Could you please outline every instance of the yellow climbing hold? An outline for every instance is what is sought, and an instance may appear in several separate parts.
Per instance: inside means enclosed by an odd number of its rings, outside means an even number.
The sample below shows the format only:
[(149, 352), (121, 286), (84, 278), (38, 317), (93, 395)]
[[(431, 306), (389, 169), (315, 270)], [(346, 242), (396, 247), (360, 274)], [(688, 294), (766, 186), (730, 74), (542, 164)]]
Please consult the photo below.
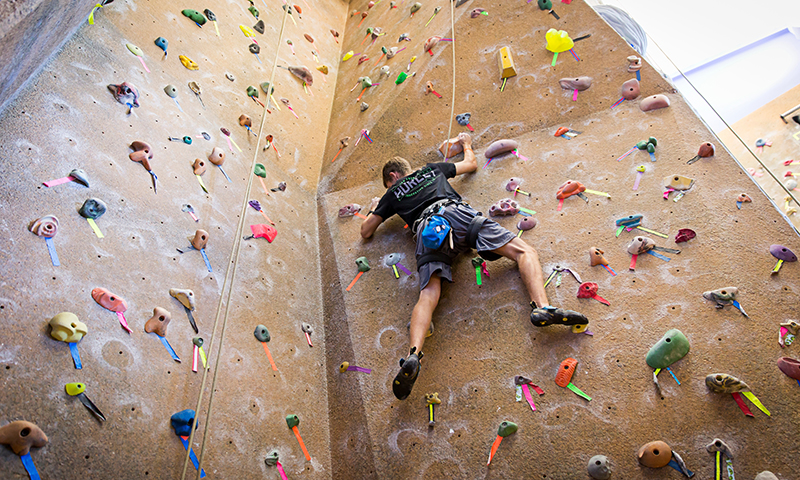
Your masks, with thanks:
[(86, 388), (84, 384), (80, 383), (69, 383), (65, 385), (66, 392), (71, 396), (76, 396), (84, 392)]
[(320, 72), (326, 75), (329, 73), (329, 70), (327, 66), (325, 65), (321, 65), (316, 67), (316, 69)]
[(350, 51), (348, 51), (343, 57), (342, 61), (346, 61), (351, 58), (353, 57), (354, 53), (352, 50)]
[(183, 55), (180, 55), (179, 58), (181, 62), (184, 66), (185, 67), (190, 70), (198, 70), (199, 68), (198, 64), (189, 58)]
[(246, 37), (255, 37), (255, 34), (253, 30), (246, 26), (240, 24), (239, 27), (243, 33)]

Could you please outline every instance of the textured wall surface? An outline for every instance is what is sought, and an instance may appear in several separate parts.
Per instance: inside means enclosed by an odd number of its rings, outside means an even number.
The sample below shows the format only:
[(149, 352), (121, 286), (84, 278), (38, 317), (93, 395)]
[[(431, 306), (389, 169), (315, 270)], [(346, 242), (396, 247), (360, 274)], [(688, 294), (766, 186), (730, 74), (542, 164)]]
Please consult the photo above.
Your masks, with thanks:
[[(279, 64), (316, 66), (311, 49), (335, 72), (339, 49), (328, 29), (343, 25), (347, 5), (327, 1), (286, 22), (284, 38), (279, 38), (282, 17), (278, 2), (262, 14), (267, 32), (256, 35), (262, 50), (259, 64), (238, 26), (257, 22), (240, 2), (220, 0), (197, 5), (117, 0), (97, 14), (95, 26), (84, 25), (0, 118), (2, 234), (0, 304), (0, 383), (6, 391), (0, 409), (0, 425), (19, 418), (35, 422), (48, 434), (51, 443), (31, 454), (43, 478), (180, 478), (185, 452), (170, 426), (170, 415), (196, 405), (203, 372), (191, 372), (193, 333), (182, 306), (167, 293), (172, 287), (193, 288), (199, 303), (195, 316), (212, 362), (216, 362), (223, 320), (210, 344), (230, 254), (234, 243), (257, 139), (236, 122), (241, 113), (251, 116), (257, 133), (262, 109), (245, 94), (246, 86), (269, 80), (277, 46)], [(264, 134), (272, 134), (282, 157), (258, 147), (258, 161), (267, 165), (266, 187), (287, 181), (287, 190), (266, 195), (256, 178), (249, 199), (259, 200), (279, 232), (273, 244), (261, 239), (242, 241), (205, 452), (204, 467), (211, 478), (261, 478), (278, 473), (263, 463), (268, 450), (276, 449), (289, 476), (331, 478), (329, 442), (325, 364), (316, 215), (316, 187), (334, 87), (317, 73), (312, 97), (287, 70), (277, 69), (275, 98), (288, 97), (299, 119), (285, 108), (269, 113)], [(88, 326), (89, 334), (79, 343), (84, 369), (74, 370), (67, 345), (49, 338), (47, 321), (61, 311), (73, 311)], [(60, 218), (60, 231), (54, 240), (62, 265), (51, 267), (44, 241), (27, 231), (27, 223), (47, 213)], [(102, 286), (128, 300), (127, 319), (134, 333), (122, 331), (114, 314), (96, 305), (89, 292)], [(156, 305), (173, 313), (166, 337), (183, 361), (176, 364), (155, 336), (142, 330)], [(205, 159), (215, 145), (228, 153), (224, 167), (232, 183), (211, 163), (203, 178), (210, 193), (204, 194), (190, 168), (195, 158)], [(151, 166), (160, 179), (156, 196), (147, 171), (127, 158), (133, 140), (148, 141), (156, 152)], [(97, 238), (77, 210), (89, 196), (105, 200), (109, 211), (96, 222), (106, 238)], [(128, 81), (139, 89), (141, 106), (126, 117), (126, 107), (116, 102), (105, 85)], [(87, 393), (109, 420), (101, 425), (76, 399), (65, 395), (64, 383), (78, 381), (87, 384)], [(211, 233), (207, 251), (214, 272), (208, 273), (198, 251), (178, 254), (198, 227)], [(0, 478), (24, 478), (25, 472), (17, 456), (4, 446), (0, 451)], [(187, 6), (216, 12), (221, 38), (209, 22), (202, 29), (180, 13)], [(77, 166), (88, 172), (90, 189), (72, 182), (47, 189), (41, 182), (61, 177)], [(265, 324), (273, 335), (269, 346), (278, 370), (274, 372), (253, 332), (257, 324)], [(313, 459), (308, 463), (283, 418), (288, 414), (300, 415), (300, 432)], [(199, 454), (214, 368), (208, 378), (194, 450)], [(266, 222), (259, 213), (247, 206), (243, 236), (250, 234), (249, 225)], [(128, 42), (141, 47), (150, 74), (126, 47)], [(219, 128), (226, 127), (243, 151), (230, 150)], [(201, 66), (196, 72), (182, 67), (178, 55), (186, 55)], [(312, 323), (316, 330), (309, 348), (300, 322)], [(200, 221), (196, 223), (180, 209), (185, 202), (194, 206)], [(163, 90), (168, 83), (177, 86), (179, 107)], [(153, 42), (160, 35), (169, 40), (168, 57)], [(205, 109), (186, 84), (199, 82)], [(166, 139), (192, 135), (192, 145)], [(84, 4), (64, 15), (89, 13)], [(316, 39), (312, 45), (302, 37), (307, 31)], [(295, 56), (284, 39), (294, 39)]]
[[(269, 1), (259, 64), (237, 26), (255, 24), (243, 1), (215, 0), (194, 9), (210, 8), (219, 16), (220, 39), (210, 23), (201, 29), (163, 2), (117, 1), (103, 10), (95, 27), (84, 26), (0, 117), (2, 232), (0, 302), (1, 425), (20, 418), (35, 422), (50, 436), (50, 444), (31, 453), (44, 478), (179, 478), (184, 450), (168, 424), (172, 413), (195, 406), (202, 375), (190, 372), (192, 331), (169, 287), (193, 288), (198, 298), (196, 317), (206, 342), (211, 339), (220, 298), (232, 290), (224, 343), (220, 353), (221, 318), (209, 354), (220, 363), (203, 466), (211, 478), (279, 478), (262, 459), (275, 448), (290, 478), (515, 478), (584, 479), (590, 456), (608, 454), (617, 478), (678, 478), (677, 471), (640, 468), (634, 454), (641, 444), (659, 439), (669, 442), (701, 479), (713, 476), (713, 458), (703, 447), (717, 436), (733, 447), (737, 477), (748, 478), (767, 468), (786, 480), (795, 476), (798, 386), (774, 366), (779, 355), (796, 356), (797, 344), (782, 350), (777, 344), (778, 323), (792, 318), (800, 289), (797, 263), (771, 276), (770, 243), (800, 249), (795, 232), (725, 151), (689, 166), (685, 163), (711, 135), (678, 94), (647, 65), (642, 70), (642, 94), (667, 93), (673, 106), (644, 114), (633, 100), (608, 109), (617, 100), (631, 49), (582, 2), (555, 5), (560, 21), (530, 3), (468, 2), (455, 10), (455, 43), (441, 42), (430, 57), (421, 47), (430, 35), (451, 37), (448, 1), (427, 2), (412, 19), (408, 2), (378, 2), (358, 27), (366, 2), (300, 2), (303, 13), (280, 34), (280, 2)], [(507, 155), (452, 183), (480, 211), (509, 194), (502, 185), (511, 176), (523, 178), (521, 204), (535, 211), (539, 226), (521, 236), (537, 249), (546, 275), (559, 264), (596, 283), (611, 306), (576, 298), (578, 283), (568, 276), (546, 289), (552, 303), (585, 312), (594, 336), (530, 325), (528, 301), (514, 264), (504, 259), (489, 265), (490, 276), (479, 288), (467, 255), (454, 264), (455, 284), (445, 287), (418, 382), (407, 401), (396, 401), (389, 385), (407, 348), (407, 324), (418, 293), (417, 274), (394, 276), (384, 257), (399, 252), (403, 266), (415, 273), (411, 234), (396, 217), (380, 227), (372, 241), (360, 239), (358, 217), (337, 218), (339, 207), (381, 195), (380, 167), (392, 155), (406, 156), (415, 167), (441, 158), (436, 148), (449, 132), (453, 45), (456, 49), (456, 113), (471, 112), (475, 150), (483, 167), (485, 147), (502, 137), (518, 140), (523, 159)], [(259, 124), (261, 109), (245, 95), (245, 87), (267, 81), (277, 46), (279, 65), (305, 65), (314, 71), (313, 97), (284, 68), (276, 71), (276, 98), (287, 97), (300, 118), (273, 108), (263, 133), (274, 135), (280, 158), (236, 123), (242, 112)], [(614, 236), (614, 219), (643, 213), (644, 226), (670, 235), (656, 244), (683, 250), (668, 262), (643, 254), (631, 273), (626, 245), (639, 231)], [(243, 202), (258, 199), (279, 230), (275, 242), (241, 240), (235, 278), (224, 283)], [(672, 367), (680, 387), (663, 371), (658, 392), (643, 357), (668, 328), (682, 329), (693, 350)], [(709, 393), (702, 378), (720, 371), (745, 380), (773, 415), (746, 419), (729, 396)], [(60, 311), (74, 311), (90, 328), (81, 344), (84, 370), (73, 369), (67, 346), (48, 337), (47, 320)], [(61, 230), (54, 240), (63, 266), (51, 267), (43, 240), (26, 231), (28, 222), (49, 212), (61, 217)], [(174, 314), (167, 337), (184, 361), (179, 366), (142, 326), (157, 304)], [(580, 62), (565, 52), (551, 68), (543, 33), (552, 26), (588, 38), (574, 45)], [(128, 299), (131, 336), (120, 329), (114, 314), (95, 305), (89, 293), (102, 286)], [(210, 193), (204, 195), (189, 167), (194, 158), (205, 158), (214, 146), (225, 148), (230, 184), (214, 166), (203, 176)], [(129, 142), (139, 139), (153, 145), (160, 190), (154, 195), (147, 172), (127, 158)], [(730, 307), (718, 311), (700, 296), (704, 290), (737, 285), (749, 319)], [(106, 200), (109, 210), (97, 223), (106, 237), (98, 240), (76, 211), (90, 195)], [(142, 106), (129, 117), (105, 87), (126, 80), (140, 88)], [(573, 382), (594, 399), (589, 403), (552, 382), (561, 361), (570, 356), (580, 361)], [(545, 390), (534, 411), (514, 398), (513, 375), (526, 375)], [(254, 151), (267, 168), (267, 188), (286, 180), (288, 189), (266, 196), (256, 179), (247, 198), (246, 185)], [(662, 178), (676, 174), (694, 177), (696, 184), (679, 202), (662, 199)], [(569, 198), (557, 212), (556, 189), (569, 178), (612, 197)], [(85, 382), (88, 395), (110, 420), (100, 425), (63, 387), (71, 381)], [(207, 251), (215, 272), (208, 273), (198, 252), (177, 253), (197, 227), (212, 235)], [(511, 48), (518, 72), (501, 93), (496, 53), (503, 45)], [(77, 167), (89, 172), (90, 189), (71, 183), (47, 189), (40, 185)], [(490, 467), (485, 462), (501, 421), (516, 421), (521, 430), (503, 441)], [(594, 84), (574, 101), (557, 79), (582, 75), (594, 77)], [(8, 478), (25, 478), (23, 465), (9, 449), (1, 448), (0, 466)], [(651, 135), (659, 139), (655, 163), (642, 151), (617, 162), (634, 143)], [(283, 417), (294, 412), (302, 419), (299, 428), (313, 461), (307, 462)], [(270, 328), (274, 372), (252, 332), (259, 322)], [(601, 247), (618, 276), (588, 264), (590, 246)], [(441, 398), (435, 427), (429, 428), (423, 394), (436, 391)], [(354, 84), (365, 75), (380, 83), (363, 94), (369, 108), (361, 113)], [(366, 256), (372, 266), (347, 293), (359, 256)], [(165, 140), (206, 131), (213, 138), (186, 145)], [(679, 228), (694, 228), (698, 238), (676, 246), (672, 239)], [(150, 73), (124, 48), (127, 41), (142, 47)], [(338, 62), (349, 49), (372, 57), (366, 63)], [(332, 70), (325, 80), (316, 72), (311, 47)], [(391, 59), (378, 62), (380, 46), (408, 47)], [(559, 125), (583, 132), (572, 141), (552, 136)], [(227, 127), (243, 152), (230, 151), (218, 128)], [(382, 27), (386, 35), (360, 45), (367, 27)], [(185, 84), (193, 79), (203, 86), (204, 109)], [(372, 369), (370, 375), (337, 370), (342, 361)], [(264, 218), (248, 207), (244, 235)], [(187, 71), (176, 58), (181, 53), (198, 62), (200, 71)], [(171, 41), (167, 59), (152, 43), (158, 35)], [(167, 83), (178, 87), (181, 110), (162, 90)], [(300, 330), (301, 321), (315, 326), (313, 349)], [(414, 55), (413, 78), (393, 84)], [(631, 189), (640, 163), (647, 167), (638, 192)], [(180, 210), (185, 202), (197, 208), (199, 224)], [(736, 209), (738, 193), (749, 192), (754, 202)], [(373, 142), (354, 143), (361, 129), (368, 129)], [(200, 420), (208, 418), (209, 375)], [(490, 14), (471, 19), (468, 12), (478, 5)], [(343, 136), (354, 137), (333, 163)], [(424, 94), (428, 80), (444, 98)], [(498, 220), (514, 232), (517, 217)], [(390, 65), (390, 77), (378, 77), (381, 65)], [(442, 11), (425, 27), (437, 4)], [(202, 426), (193, 447), (200, 452)], [(328, 29), (342, 32), (337, 44)], [(453, 123), (452, 135), (467, 130)], [(403, 32), (413, 41), (396, 42)]]
[[(673, 106), (645, 114), (634, 100), (609, 108), (619, 97), (619, 87), (628, 78), (625, 58), (634, 52), (582, 2), (553, 5), (561, 21), (525, 2), (469, 2), (456, 9), (456, 113), (471, 112), (475, 150), (482, 168), (485, 148), (496, 139), (515, 138), (526, 161), (509, 155), (451, 183), (473, 205), (486, 213), (492, 203), (508, 195), (503, 182), (514, 175), (532, 197), (517, 196), (521, 205), (537, 212), (538, 226), (521, 237), (537, 248), (546, 276), (558, 264), (575, 269), (585, 281), (597, 282), (611, 306), (576, 298), (578, 283), (566, 275), (560, 287), (547, 286), (550, 302), (586, 313), (594, 336), (576, 335), (561, 327), (535, 328), (529, 321), (528, 299), (514, 264), (504, 259), (489, 265), (490, 278), (477, 288), (469, 256), (461, 256), (454, 266), (455, 285), (447, 285), (434, 316), (435, 332), (425, 343), (421, 374), (409, 399), (399, 403), (390, 391), (398, 359), (408, 354), (407, 325), (418, 291), (416, 273), (396, 279), (384, 262), (389, 253), (401, 253), (403, 265), (414, 271), (413, 240), (397, 216), (380, 227), (372, 241), (359, 238), (359, 218), (337, 219), (337, 208), (352, 202), (367, 206), (371, 197), (383, 194), (379, 172), (386, 159), (400, 154), (417, 167), (442, 159), (435, 148), (447, 136), (452, 88), (452, 45), (440, 42), (431, 58), (421, 47), (431, 34), (450, 38), (448, 2), (427, 3), (411, 20), (407, 3), (394, 11), (379, 3), (358, 30), (359, 14), (349, 19), (342, 51), (366, 52), (372, 60), (359, 66), (355, 57), (342, 64), (337, 89), (326, 155), (335, 156), (340, 138), (369, 128), (373, 143), (350, 144), (334, 163), (322, 162), (320, 220), (323, 285), (329, 322), (329, 384), (348, 385), (347, 429), (332, 423), (330, 431), (364, 432), (351, 442), (351, 436), (331, 440), (332, 456), (345, 455), (359, 465), (341, 478), (365, 478), (365, 463), (375, 478), (587, 478), (586, 463), (595, 453), (609, 456), (617, 478), (679, 478), (676, 471), (641, 468), (634, 458), (639, 446), (661, 438), (676, 450), (700, 479), (713, 477), (713, 458), (703, 447), (718, 435), (734, 448), (737, 478), (750, 478), (768, 468), (786, 480), (796, 475), (787, 455), (768, 446), (780, 443), (797, 453), (794, 436), (800, 420), (793, 406), (799, 387), (774, 366), (780, 355), (796, 356), (796, 345), (783, 350), (777, 345), (778, 323), (793, 317), (799, 291), (797, 265), (789, 264), (773, 277), (769, 244), (782, 243), (798, 251), (794, 231), (722, 148), (715, 157), (687, 166), (701, 142), (714, 139), (681, 98), (649, 65), (642, 69), (642, 96), (667, 93)], [(614, 220), (635, 213), (644, 214), (644, 226), (670, 235), (669, 240), (653, 237), (659, 246), (683, 250), (668, 262), (644, 254), (633, 273), (626, 244), (641, 230), (614, 236)], [(656, 391), (644, 356), (669, 328), (680, 328), (690, 340), (693, 350), (673, 367), (680, 387), (664, 372), (659, 376), (663, 391)], [(729, 395), (710, 394), (703, 381), (707, 373), (727, 372), (744, 379), (772, 413), (771, 419), (753, 408), (755, 418), (745, 418)], [(592, 36), (574, 45), (581, 62), (565, 52), (551, 68), (552, 54), (544, 49), (544, 33), (551, 27), (568, 30), (572, 37)], [(749, 319), (729, 307), (718, 311), (701, 297), (703, 291), (736, 284)], [(612, 198), (568, 199), (559, 213), (555, 192), (567, 179), (579, 180), (590, 189), (609, 192)], [(573, 382), (594, 399), (589, 403), (553, 382), (560, 362), (570, 356), (580, 361)], [(662, 199), (662, 178), (675, 173), (696, 179), (695, 187), (676, 203)], [(529, 376), (547, 392), (536, 399), (537, 411), (515, 400), (513, 376)], [(497, 58), (500, 47), (510, 46), (518, 71), (501, 93)], [(490, 467), (486, 466), (490, 446), (503, 419), (519, 423), (519, 432), (503, 441)], [(573, 103), (571, 91), (562, 91), (557, 80), (578, 75), (593, 76), (594, 84)], [(650, 136), (659, 138), (655, 164), (643, 151), (617, 161), (635, 143)], [(603, 249), (617, 276), (589, 266), (588, 249), (593, 245)], [(361, 113), (355, 100), (361, 88), (349, 91), (361, 75), (382, 83), (363, 94), (370, 108)], [(337, 373), (334, 350), (340, 358), (374, 370), (371, 375)], [(428, 428), (424, 394), (438, 391), (437, 426)], [(388, 34), (368, 49), (359, 44), (367, 27), (381, 26)], [(354, 259), (365, 255), (372, 266), (348, 293), (344, 291), (357, 272)], [(414, 54), (416, 76), (397, 86), (392, 82)], [(409, 48), (374, 68), (381, 45)], [(698, 238), (676, 246), (673, 240), (678, 228), (694, 228)], [(559, 125), (584, 132), (572, 141), (552, 136)], [(737, 211), (735, 199), (740, 192), (749, 192), (755, 201)], [(631, 190), (640, 163), (647, 168), (638, 191)], [(443, 99), (424, 94), (426, 80), (431, 81)], [(377, 79), (383, 63), (391, 66), (391, 78)], [(486, 8), (490, 16), (469, 17), (474, 7)], [(519, 217), (499, 220), (513, 232)], [(437, 3), (444, 9), (424, 28)], [(401, 33), (408, 33), (413, 42), (396, 43)], [(363, 10), (365, 2), (353, 2), (351, 10)], [(467, 129), (454, 123), (452, 136)]]

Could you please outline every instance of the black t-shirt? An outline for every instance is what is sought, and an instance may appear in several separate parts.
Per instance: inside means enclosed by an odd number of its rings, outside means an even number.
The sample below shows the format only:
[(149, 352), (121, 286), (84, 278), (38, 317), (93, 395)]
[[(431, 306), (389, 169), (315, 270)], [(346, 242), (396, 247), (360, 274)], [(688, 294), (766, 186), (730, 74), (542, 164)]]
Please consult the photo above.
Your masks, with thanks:
[(382, 197), (374, 213), (386, 220), (396, 213), (410, 226), (419, 217), (426, 207), (439, 200), (448, 199), (461, 201), (461, 197), (451, 186), (447, 180), (456, 176), (456, 168), (454, 163), (429, 163), (424, 167), (397, 181)]

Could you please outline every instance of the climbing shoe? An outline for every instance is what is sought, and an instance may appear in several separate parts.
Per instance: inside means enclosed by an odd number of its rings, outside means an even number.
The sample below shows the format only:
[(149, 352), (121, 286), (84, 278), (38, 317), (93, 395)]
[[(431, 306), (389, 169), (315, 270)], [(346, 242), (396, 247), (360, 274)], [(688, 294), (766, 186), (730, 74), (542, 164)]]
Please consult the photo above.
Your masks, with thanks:
[(419, 373), (420, 367), (420, 359), (423, 354), (417, 355), (412, 349), (412, 353), (406, 358), (400, 360), (400, 371), (394, 379), (392, 385), (394, 395), (400, 400), (404, 400), (409, 396)]
[(572, 331), (578, 333), (585, 331), (588, 324), (588, 319), (582, 314), (571, 310), (567, 310), (551, 306), (543, 307), (537, 307), (532, 303), (533, 309), (530, 316), (533, 326), (542, 327), (555, 324), (562, 325), (568, 325), (573, 326)]

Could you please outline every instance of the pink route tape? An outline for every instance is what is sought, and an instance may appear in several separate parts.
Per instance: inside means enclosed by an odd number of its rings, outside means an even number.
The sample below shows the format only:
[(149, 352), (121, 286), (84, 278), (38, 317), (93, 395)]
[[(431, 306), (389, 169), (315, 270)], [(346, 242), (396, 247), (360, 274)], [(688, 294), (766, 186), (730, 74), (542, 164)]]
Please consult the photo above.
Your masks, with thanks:
[(128, 325), (128, 323), (123, 313), (124, 312), (116, 312), (117, 315), (120, 323), (124, 330), (125, 329), (129, 334), (133, 332), (132, 331)]
[(63, 177), (58, 179), (49, 181), (47, 182), (43, 182), (43, 185), (47, 187), (51, 187), (74, 181), (74, 177), (70, 176), (66, 176), (68, 177)]

